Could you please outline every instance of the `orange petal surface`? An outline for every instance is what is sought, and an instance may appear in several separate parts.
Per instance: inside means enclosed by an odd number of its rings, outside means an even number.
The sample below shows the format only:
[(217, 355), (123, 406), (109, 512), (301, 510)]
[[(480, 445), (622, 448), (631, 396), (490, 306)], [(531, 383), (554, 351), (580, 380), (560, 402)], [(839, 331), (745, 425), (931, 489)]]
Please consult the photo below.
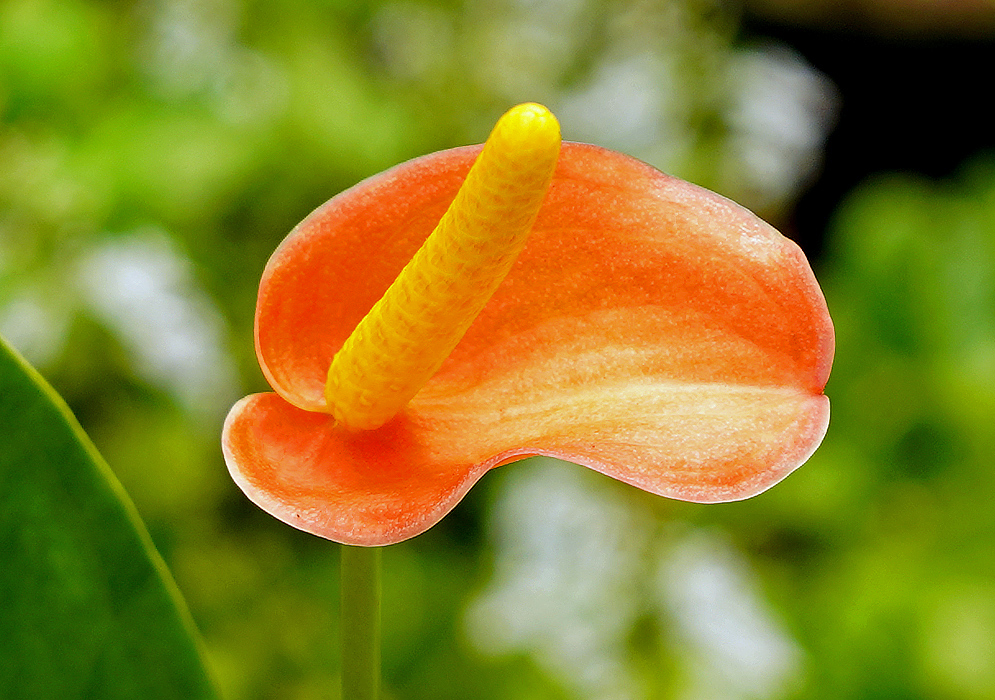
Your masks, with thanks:
[(824, 299), (801, 249), (748, 211), (723, 198), (622, 155), (588, 145), (564, 143), (552, 185), (528, 241), (511, 272), (442, 367), (401, 414), (377, 430), (354, 434), (335, 426), (325, 411), (324, 382), (331, 358), (422, 243), (450, 203), (480, 148), (468, 147), (425, 156), (368, 179), (321, 206), (284, 240), (263, 272), (256, 315), (256, 348), (263, 371), (276, 393), (247, 396), (230, 413), (223, 438), (226, 460), (236, 481), (256, 504), (292, 525), (336, 541), (372, 545), (399, 541), (425, 530), (440, 519), (487, 469), (528, 455), (545, 454), (582, 464), (654, 493), (703, 503), (749, 497), (774, 484), (807, 459), (823, 438), (830, 406), (822, 393), (832, 361), (835, 337)]

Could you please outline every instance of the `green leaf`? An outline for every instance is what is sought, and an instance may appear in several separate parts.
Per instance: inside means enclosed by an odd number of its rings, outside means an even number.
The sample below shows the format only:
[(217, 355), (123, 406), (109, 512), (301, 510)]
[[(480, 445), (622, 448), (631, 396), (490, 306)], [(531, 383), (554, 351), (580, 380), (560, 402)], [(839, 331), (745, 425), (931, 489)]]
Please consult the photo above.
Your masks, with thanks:
[(123, 489), (57, 393), (0, 338), (0, 695), (7, 700), (96, 698), (109, 700), (138, 698), (142, 700), (216, 698), (191, 619), (176, 586)]

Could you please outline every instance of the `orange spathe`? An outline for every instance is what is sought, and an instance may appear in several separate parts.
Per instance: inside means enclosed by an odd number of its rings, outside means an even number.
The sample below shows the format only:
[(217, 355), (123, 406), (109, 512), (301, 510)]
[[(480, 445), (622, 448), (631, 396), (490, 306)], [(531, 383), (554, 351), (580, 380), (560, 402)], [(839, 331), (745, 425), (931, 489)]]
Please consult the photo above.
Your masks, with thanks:
[(249, 395), (231, 410), (223, 435), (225, 458), (235, 481), (256, 504), (293, 526), (336, 541), (362, 545), (385, 545), (419, 534), (441, 519), (488, 469), (539, 453), (578, 463), (660, 495), (700, 502), (742, 499), (768, 488), (805, 461), (819, 445), (828, 425), (829, 403), (823, 394), (834, 352), (833, 328), (823, 296), (801, 249), (750, 212), (717, 195), (667, 175), (629, 157), (589, 145), (563, 143), (551, 185), (526, 244), (510, 272), (441, 367), (398, 415), (376, 430), (349, 432), (326, 413), (325, 386), (330, 360), (432, 231), (454, 198), (481, 146), (459, 148), (418, 158), (366, 180), (319, 207), (282, 242), (263, 273), (256, 312), (256, 349), (264, 374), (276, 393)]

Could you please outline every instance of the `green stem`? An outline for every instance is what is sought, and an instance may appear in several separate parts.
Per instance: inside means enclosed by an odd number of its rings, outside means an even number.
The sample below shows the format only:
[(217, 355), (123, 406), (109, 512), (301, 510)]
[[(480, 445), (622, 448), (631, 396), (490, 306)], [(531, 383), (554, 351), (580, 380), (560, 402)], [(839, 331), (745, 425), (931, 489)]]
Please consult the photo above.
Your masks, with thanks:
[(378, 700), (380, 681), (380, 609), (381, 587), (381, 547), (359, 547), (342, 545), (341, 550), (341, 661), (342, 700)]

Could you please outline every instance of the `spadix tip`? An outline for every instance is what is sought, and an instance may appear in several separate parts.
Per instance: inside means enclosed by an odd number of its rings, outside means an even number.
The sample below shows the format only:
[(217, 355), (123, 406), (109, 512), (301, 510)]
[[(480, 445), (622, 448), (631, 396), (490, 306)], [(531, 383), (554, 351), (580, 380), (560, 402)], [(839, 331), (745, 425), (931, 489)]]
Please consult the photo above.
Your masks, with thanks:
[(495, 128), (506, 132), (506, 138), (531, 142), (557, 142), (560, 138), (560, 128), (559, 123), (555, 116), (544, 106), (536, 103), (525, 103), (516, 106), (507, 111), (501, 118)]

